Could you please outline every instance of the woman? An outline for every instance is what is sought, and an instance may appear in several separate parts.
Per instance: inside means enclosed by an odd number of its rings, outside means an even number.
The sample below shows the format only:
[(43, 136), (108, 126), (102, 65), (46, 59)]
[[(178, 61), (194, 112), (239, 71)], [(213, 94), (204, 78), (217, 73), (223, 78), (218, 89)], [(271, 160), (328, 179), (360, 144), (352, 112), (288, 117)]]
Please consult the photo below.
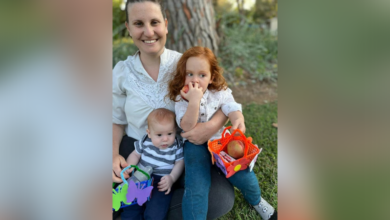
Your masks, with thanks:
[[(181, 54), (177, 52), (166, 49), (165, 45), (168, 32), (168, 24), (161, 1), (155, 0), (128, 0), (126, 4), (126, 26), (135, 44), (139, 50), (134, 56), (129, 56), (127, 60), (118, 62), (113, 71), (113, 182), (121, 182), (120, 175), (121, 170), (127, 166), (125, 159), (134, 149), (134, 142), (146, 134), (146, 118), (153, 109), (164, 108), (174, 111), (174, 103), (165, 97), (168, 92), (168, 82), (175, 69)], [(216, 167), (212, 171), (209, 197), (208, 218), (213, 219), (225, 214), (232, 208), (234, 201), (234, 191), (232, 186)], [(203, 144), (226, 123), (227, 118), (220, 109), (209, 122), (199, 124), (192, 130), (182, 134), (183, 137), (196, 144)], [(179, 188), (173, 191), (173, 197), (167, 219), (182, 219), (181, 202), (184, 191), (182, 184), (177, 184)]]

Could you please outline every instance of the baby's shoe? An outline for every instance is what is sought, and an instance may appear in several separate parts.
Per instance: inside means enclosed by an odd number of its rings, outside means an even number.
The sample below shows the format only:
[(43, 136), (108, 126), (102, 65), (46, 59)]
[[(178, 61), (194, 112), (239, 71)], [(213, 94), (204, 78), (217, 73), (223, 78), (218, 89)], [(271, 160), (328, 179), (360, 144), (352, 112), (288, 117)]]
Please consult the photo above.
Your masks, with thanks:
[(263, 220), (276, 220), (277, 218), (277, 213), (273, 207), (266, 201), (261, 197), (260, 203), (254, 206), (253, 206), (258, 213), (259, 213)]

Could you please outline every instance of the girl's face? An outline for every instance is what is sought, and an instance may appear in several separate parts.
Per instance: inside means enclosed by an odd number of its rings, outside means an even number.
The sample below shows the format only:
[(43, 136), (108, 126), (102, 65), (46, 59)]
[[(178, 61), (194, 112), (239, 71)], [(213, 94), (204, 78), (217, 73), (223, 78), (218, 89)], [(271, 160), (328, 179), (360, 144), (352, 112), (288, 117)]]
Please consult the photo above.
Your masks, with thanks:
[(187, 60), (186, 65), (186, 72), (185, 85), (186, 85), (190, 83), (198, 83), (204, 93), (208, 87), (208, 85), (212, 83), (212, 79), (210, 71), (210, 67), (209, 63), (207, 59), (203, 57), (191, 57)]
[(168, 21), (164, 19), (159, 5), (155, 3), (151, 2), (144, 2), (140, 3), (132, 3), (128, 8), (129, 19), (128, 24), (126, 21), (126, 26), (133, 40), (135, 45), (137, 46), (141, 53), (158, 56), (162, 54), (163, 52), (166, 41), (166, 36), (168, 32)]

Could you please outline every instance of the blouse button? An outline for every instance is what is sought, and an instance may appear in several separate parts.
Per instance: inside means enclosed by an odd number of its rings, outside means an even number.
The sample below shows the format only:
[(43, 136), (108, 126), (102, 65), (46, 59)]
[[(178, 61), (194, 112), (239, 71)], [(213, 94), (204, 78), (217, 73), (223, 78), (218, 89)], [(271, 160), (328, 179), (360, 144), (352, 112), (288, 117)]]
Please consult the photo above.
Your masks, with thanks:
[(201, 106), (203, 106), (203, 103), (201, 103)]
[(216, 110), (218, 108), (216, 107), (213, 109)]
[(204, 113), (202, 113), (201, 116), (204, 116)]

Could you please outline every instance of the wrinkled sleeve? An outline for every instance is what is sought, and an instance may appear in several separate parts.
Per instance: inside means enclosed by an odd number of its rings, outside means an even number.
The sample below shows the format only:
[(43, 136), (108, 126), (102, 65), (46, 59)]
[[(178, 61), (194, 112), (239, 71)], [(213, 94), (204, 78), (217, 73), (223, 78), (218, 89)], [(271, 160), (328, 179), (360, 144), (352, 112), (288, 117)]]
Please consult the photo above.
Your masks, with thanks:
[(142, 143), (145, 137), (145, 135), (141, 140), (134, 142), (135, 151), (139, 154), (141, 155), (143, 152), (143, 147)]
[[(181, 129), (180, 123), (188, 107), (188, 102), (187, 102), (182, 99), (178, 102), (175, 102), (175, 108), (176, 120), (177, 124)], [(178, 100), (180, 95), (175, 99)]]
[(127, 124), (126, 114), (125, 116), (124, 108), (126, 100), (126, 93), (123, 88), (122, 85), (125, 79), (125, 71), (126, 69), (123, 61), (121, 61), (114, 67), (113, 71), (112, 90), (113, 97), (112, 98), (112, 119), (113, 123), (118, 124)]
[(228, 114), (235, 111), (241, 111), (242, 113), (242, 108), (240, 103), (235, 102), (232, 92), (228, 87), (226, 90), (222, 90), (221, 93), (221, 97), (222, 101), (221, 108), (224, 114), (228, 117)]

